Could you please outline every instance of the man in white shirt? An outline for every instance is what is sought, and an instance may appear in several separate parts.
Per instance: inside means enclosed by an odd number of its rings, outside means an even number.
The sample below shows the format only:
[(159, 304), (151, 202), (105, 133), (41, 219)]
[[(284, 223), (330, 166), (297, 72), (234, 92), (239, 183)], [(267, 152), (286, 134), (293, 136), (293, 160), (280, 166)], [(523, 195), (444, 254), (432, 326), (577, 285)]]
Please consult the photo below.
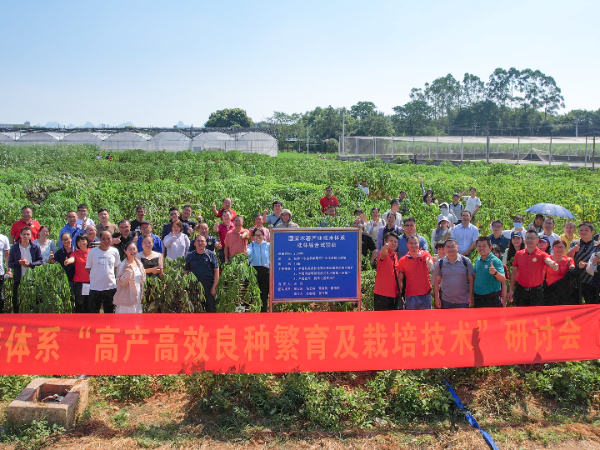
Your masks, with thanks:
[(112, 242), (112, 235), (107, 231), (103, 231), (100, 236), (101, 245), (98, 247), (91, 249), (88, 254), (86, 264), (86, 269), (90, 275), (90, 283), (89, 304), (87, 310), (91, 313), (99, 313), (102, 307), (105, 314), (114, 312), (113, 298), (116, 292), (116, 270), (120, 262), (120, 258), (118, 250), (111, 246)]
[(555, 225), (554, 219), (549, 216), (544, 219), (543, 224), (543, 231), (539, 234), (539, 238), (546, 237), (550, 244), (548, 254), (551, 250), (555, 240), (560, 239), (560, 236), (553, 232)]
[(81, 228), (82, 230), (86, 230), (88, 226), (95, 226), (95, 222), (91, 219), (87, 217), (88, 211), (89, 209), (87, 204), (80, 204), (77, 208), (77, 216), (78, 216), (76, 224), (77, 228)]
[(465, 210), (470, 211), (472, 217), (477, 213), (481, 206), (481, 201), (476, 195), (476, 190), (474, 187), (470, 187), (470, 196), (463, 196), (466, 202)]

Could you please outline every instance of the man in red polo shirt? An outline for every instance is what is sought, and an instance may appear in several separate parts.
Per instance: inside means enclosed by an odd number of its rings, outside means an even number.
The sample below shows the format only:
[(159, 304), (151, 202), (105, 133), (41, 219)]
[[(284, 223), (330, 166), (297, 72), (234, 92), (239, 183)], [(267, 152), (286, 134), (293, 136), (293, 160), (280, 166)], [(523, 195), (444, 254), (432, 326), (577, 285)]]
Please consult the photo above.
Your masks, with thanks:
[(543, 289), (544, 273), (545, 264), (557, 272), (559, 266), (547, 253), (543, 252), (536, 247), (539, 240), (537, 232), (533, 230), (529, 230), (526, 234), (526, 248), (517, 252), (515, 255), (513, 263), (513, 272), (510, 282), (510, 290), (508, 294), (508, 299), (512, 302), (514, 297), (517, 306), (544, 306), (545, 302)]
[(322, 213), (325, 213), (330, 205), (337, 206), (339, 205), (338, 199), (333, 195), (332, 194), (332, 187), (327, 185), (326, 190), (326, 194), (325, 196), (321, 198), (320, 203), (322, 209)]
[(433, 261), (430, 254), (426, 251), (420, 251), (419, 246), (419, 240), (416, 234), (408, 237), (407, 243), (409, 251), (406, 255), (399, 259), (397, 265), (400, 291), (404, 282), (406, 284), (405, 299), (406, 310), (432, 309), (430, 271), (433, 266)]
[(32, 219), (32, 208), (27, 205), (22, 208), (21, 212), (22, 216), (21, 220), (17, 221), (13, 223), (10, 232), (10, 243), (13, 244), (16, 242), (20, 242), (21, 238), (20, 235), (21, 229), (27, 226), (31, 229), (31, 241), (38, 239), (38, 234), (40, 229), (40, 225), (38, 221)]
[(389, 232), (383, 239), (385, 243), (379, 253), (378, 258), (377, 270), (374, 289), (374, 311), (394, 310), (396, 306), (396, 298), (399, 292), (396, 271), (396, 266), (397, 260), (395, 251), (397, 247), (398, 237), (395, 232)]

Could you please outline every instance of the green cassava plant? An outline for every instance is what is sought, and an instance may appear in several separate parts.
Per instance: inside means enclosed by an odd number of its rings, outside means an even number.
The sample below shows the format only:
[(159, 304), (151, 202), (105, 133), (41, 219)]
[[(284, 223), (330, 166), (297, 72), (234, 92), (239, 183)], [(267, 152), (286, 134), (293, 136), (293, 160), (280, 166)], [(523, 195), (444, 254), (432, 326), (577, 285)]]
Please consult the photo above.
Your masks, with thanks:
[(255, 269), (249, 265), (247, 256), (240, 254), (229, 259), (229, 263), (224, 266), (217, 285), (217, 312), (260, 312), (261, 307), (260, 292), (257, 281)]

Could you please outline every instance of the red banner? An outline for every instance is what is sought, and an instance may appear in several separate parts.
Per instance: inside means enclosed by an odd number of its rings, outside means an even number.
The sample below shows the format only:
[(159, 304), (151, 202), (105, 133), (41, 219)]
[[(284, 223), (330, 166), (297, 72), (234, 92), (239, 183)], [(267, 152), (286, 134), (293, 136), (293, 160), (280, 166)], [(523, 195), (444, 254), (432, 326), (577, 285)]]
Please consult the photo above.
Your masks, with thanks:
[(6, 314), (0, 316), (0, 374), (94, 375), (105, 374), (172, 374), (206, 370), (229, 373), (348, 371), (505, 365), (600, 359), (599, 325), (600, 305), (580, 306), (446, 310), (330, 313), (214, 314)]

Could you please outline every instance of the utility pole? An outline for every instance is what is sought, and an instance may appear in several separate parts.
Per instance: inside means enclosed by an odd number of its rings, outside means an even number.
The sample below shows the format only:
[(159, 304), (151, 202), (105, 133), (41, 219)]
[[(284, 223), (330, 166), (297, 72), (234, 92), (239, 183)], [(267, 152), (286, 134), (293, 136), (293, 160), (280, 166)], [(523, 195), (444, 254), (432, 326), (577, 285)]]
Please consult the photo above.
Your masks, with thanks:
[(576, 119), (575, 125), (575, 129), (576, 137), (578, 137), (578, 119)]
[(595, 145), (596, 131), (594, 131), (593, 139), (592, 154), (592, 171), (595, 171)]
[(310, 125), (308, 125), (307, 128), (307, 138), (306, 145), (307, 157), (309, 157), (309, 133)]
[(343, 154), (344, 156), (346, 155), (345, 152), (345, 107), (342, 111), (342, 145), (338, 148), (342, 149)]

